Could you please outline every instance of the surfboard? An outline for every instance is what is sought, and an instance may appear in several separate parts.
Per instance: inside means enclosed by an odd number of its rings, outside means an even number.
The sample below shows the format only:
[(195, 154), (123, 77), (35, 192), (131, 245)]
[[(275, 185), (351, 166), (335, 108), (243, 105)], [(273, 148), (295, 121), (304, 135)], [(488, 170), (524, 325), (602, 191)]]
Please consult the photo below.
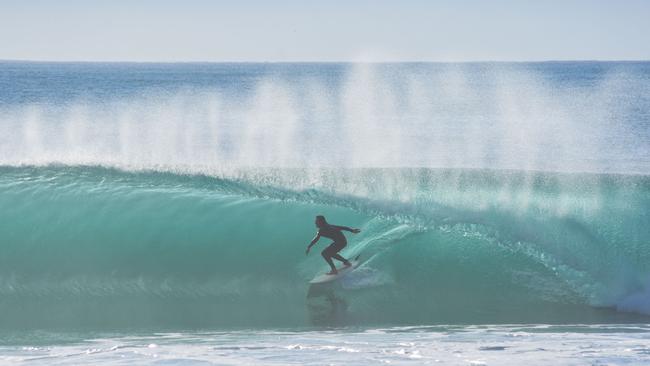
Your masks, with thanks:
[(343, 265), (337, 269), (338, 273), (334, 275), (322, 274), (318, 275), (312, 279), (309, 283), (312, 284), (320, 284), (334, 281), (341, 278), (345, 276), (351, 272), (358, 267), (361, 263), (359, 260), (360, 254), (354, 258), (354, 259), (350, 260), (351, 266), (345, 267), (347, 266)]

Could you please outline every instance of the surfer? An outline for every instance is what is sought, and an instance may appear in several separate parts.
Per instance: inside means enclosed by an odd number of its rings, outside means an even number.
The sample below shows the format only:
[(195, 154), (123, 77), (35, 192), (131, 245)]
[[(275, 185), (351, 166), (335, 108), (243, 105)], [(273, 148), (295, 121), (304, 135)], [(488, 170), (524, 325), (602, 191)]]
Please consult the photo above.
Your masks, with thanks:
[(318, 232), (306, 249), (306, 254), (308, 254), (311, 248), (322, 236), (334, 240), (331, 244), (320, 253), (331, 268), (331, 271), (326, 274), (331, 275), (336, 275), (338, 272), (333, 262), (332, 258), (336, 259), (344, 263), (346, 267), (350, 266), (351, 264), (347, 259), (338, 254), (347, 244), (347, 240), (341, 231), (348, 231), (356, 234), (360, 232), (359, 229), (333, 225), (329, 224), (326, 220), (323, 215), (316, 216), (315, 224), (318, 229)]

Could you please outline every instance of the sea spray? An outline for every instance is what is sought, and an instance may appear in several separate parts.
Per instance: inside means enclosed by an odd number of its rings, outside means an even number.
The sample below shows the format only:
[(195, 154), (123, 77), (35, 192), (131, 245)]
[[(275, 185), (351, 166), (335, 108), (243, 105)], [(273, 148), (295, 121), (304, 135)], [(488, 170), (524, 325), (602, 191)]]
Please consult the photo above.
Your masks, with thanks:
[[(63, 65), (2, 63), (6, 88), (0, 96), (0, 165), (57, 163), (145, 167), (161, 166), (194, 167), (197, 173), (205, 172), (202, 167), (383, 167), (492, 168), (530, 170), (642, 173), (648, 171), (647, 117), (635, 112), (640, 105), (650, 105), (647, 94), (647, 63), (504, 64), (496, 63), (460, 64), (365, 64), (141, 65)], [(48, 75), (38, 87), (31, 88), (18, 81), (31, 78), (36, 72)], [(576, 67), (581, 72), (570, 76), (565, 74)]]

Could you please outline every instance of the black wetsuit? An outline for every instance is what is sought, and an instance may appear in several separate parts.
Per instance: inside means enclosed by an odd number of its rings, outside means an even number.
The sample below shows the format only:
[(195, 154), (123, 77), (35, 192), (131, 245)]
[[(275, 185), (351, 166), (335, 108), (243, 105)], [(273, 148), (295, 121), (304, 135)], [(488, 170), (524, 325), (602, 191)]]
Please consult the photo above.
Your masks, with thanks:
[(348, 262), (344, 258), (337, 254), (341, 250), (347, 245), (347, 241), (341, 230), (344, 230), (352, 232), (353, 230), (348, 227), (332, 225), (327, 224), (319, 229), (318, 234), (319, 235), (333, 240), (333, 242), (321, 252), (323, 256), (329, 263), (332, 257), (343, 262)]

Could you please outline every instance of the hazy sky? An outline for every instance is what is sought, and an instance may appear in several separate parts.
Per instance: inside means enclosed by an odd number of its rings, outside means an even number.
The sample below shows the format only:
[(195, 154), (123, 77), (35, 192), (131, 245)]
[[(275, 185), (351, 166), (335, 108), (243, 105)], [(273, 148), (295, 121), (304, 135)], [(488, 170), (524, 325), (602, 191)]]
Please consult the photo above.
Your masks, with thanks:
[(0, 59), (52, 60), (209, 61), (326, 61), (349, 60), (388, 61), (546, 60), (589, 59), (610, 60), (650, 60), (650, 0), (452, 0), (408, 1), (270, 0), (266, 1), (244, 0), (223, 1), (193, 0), (0, 0)]

